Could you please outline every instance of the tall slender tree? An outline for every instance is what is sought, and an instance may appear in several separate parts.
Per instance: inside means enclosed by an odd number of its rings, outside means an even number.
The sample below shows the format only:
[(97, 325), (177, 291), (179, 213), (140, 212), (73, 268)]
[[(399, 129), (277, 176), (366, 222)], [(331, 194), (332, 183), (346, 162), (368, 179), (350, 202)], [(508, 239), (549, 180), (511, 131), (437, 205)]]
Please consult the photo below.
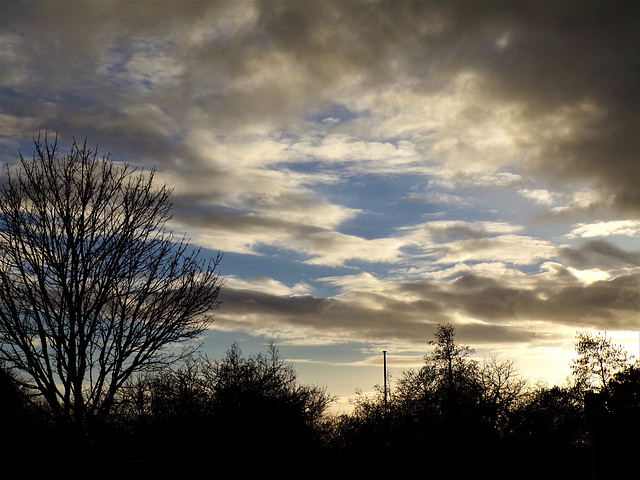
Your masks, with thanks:
[(435, 339), (428, 343), (435, 346), (432, 354), (428, 355), (428, 359), (432, 361), (446, 372), (446, 379), (447, 387), (450, 392), (455, 389), (454, 367), (462, 362), (469, 356), (474, 353), (474, 349), (466, 345), (461, 345), (455, 342), (455, 328), (450, 324), (442, 325), (438, 323)]
[(116, 393), (135, 372), (166, 365), (188, 353), (188, 348), (176, 349), (173, 344), (196, 338), (211, 322), (222, 281), (217, 271), (221, 254), (207, 260), (183, 238), (176, 239), (167, 226), (170, 216), (170, 188), (153, 188), (154, 171), (146, 172), (112, 162), (109, 155), (98, 157), (97, 150), (73, 142), (69, 154), (59, 155), (58, 137), (52, 142), (34, 138), (35, 150), (32, 160), (21, 156), (17, 170), (8, 168), (6, 181), (0, 188), (0, 360), (22, 372), (25, 385), (43, 396), (57, 421), (81, 429), (103, 420), (113, 405)]

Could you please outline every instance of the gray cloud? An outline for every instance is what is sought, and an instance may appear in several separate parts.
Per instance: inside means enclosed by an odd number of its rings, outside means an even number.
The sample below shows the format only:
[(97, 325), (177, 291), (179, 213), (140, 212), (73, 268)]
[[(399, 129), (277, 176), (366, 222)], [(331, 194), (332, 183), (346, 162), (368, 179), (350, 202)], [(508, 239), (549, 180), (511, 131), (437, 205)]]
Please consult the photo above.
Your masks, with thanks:
[(579, 268), (600, 268), (609, 269), (625, 267), (637, 267), (640, 263), (640, 252), (627, 252), (604, 240), (593, 240), (585, 243), (580, 248), (570, 248), (568, 247), (560, 249), (560, 254), (572, 265)]
[[(246, 124), (291, 120), (349, 88), (375, 91), (398, 81), (410, 80), (417, 91), (434, 92), (445, 89), (460, 72), (476, 72), (480, 91), (489, 101), (521, 104), (519, 122), (530, 132), (521, 138), (521, 149), (531, 151), (525, 166), (559, 181), (592, 180), (608, 194), (611, 206), (637, 213), (640, 189), (638, 172), (639, 144), (638, 31), (639, 5), (634, 1), (542, 2), (265, 2), (231, 4), (224, 2), (92, 2), (83, 3), (15, 2), (3, 6), (3, 81), (5, 114), (34, 119), (23, 126), (27, 139), (38, 128), (50, 128), (109, 142), (109, 147), (166, 162), (185, 125), (168, 125), (156, 130), (163, 110), (126, 114), (132, 98), (162, 106), (184, 122), (196, 115), (220, 133)], [(467, 109), (459, 115), (485, 117), (488, 111)], [(553, 120), (562, 121), (565, 129), (554, 129)], [(536, 139), (535, 150), (528, 138)]]
[[(527, 163), (531, 170), (563, 181), (591, 179), (610, 194), (613, 206), (637, 213), (639, 196), (638, 160), (640, 151), (637, 139), (640, 107), (638, 83), (639, 5), (631, 1), (612, 2), (597, 1), (552, 3), (544, 2), (355, 2), (319, 3), (283, 2), (262, 4), (260, 22), (278, 48), (293, 53), (299, 64), (327, 82), (335, 81), (334, 72), (354, 72), (365, 76), (362, 85), (394, 83), (402, 76), (418, 80), (418, 88), (431, 91), (445, 88), (458, 73), (468, 71), (477, 72), (482, 92), (497, 101), (511, 101), (522, 105), (520, 119), (524, 128), (530, 129), (538, 147)], [(563, 122), (563, 131), (554, 130), (553, 119)], [(524, 135), (521, 146), (526, 149), (529, 135)], [(465, 113), (483, 116), (488, 112), (478, 111)]]
[(637, 330), (637, 313), (640, 307), (638, 293), (640, 275), (634, 273), (584, 285), (566, 269), (557, 269), (553, 275), (538, 279), (534, 283), (520, 286), (484, 276), (467, 273), (449, 284), (424, 281), (396, 283), (387, 293), (378, 288), (369, 291), (347, 288), (344, 296), (325, 298), (279, 295), (227, 288), (223, 293), (224, 307), (219, 318), (222, 326), (232, 323), (238, 329), (256, 331), (268, 325), (289, 335), (310, 338), (338, 341), (342, 338), (366, 339), (373, 342), (394, 341), (406, 344), (422, 344), (432, 333), (436, 323), (452, 323), (476, 343), (527, 343), (545, 336), (549, 338), (559, 334), (558, 327), (569, 327), (573, 329)]

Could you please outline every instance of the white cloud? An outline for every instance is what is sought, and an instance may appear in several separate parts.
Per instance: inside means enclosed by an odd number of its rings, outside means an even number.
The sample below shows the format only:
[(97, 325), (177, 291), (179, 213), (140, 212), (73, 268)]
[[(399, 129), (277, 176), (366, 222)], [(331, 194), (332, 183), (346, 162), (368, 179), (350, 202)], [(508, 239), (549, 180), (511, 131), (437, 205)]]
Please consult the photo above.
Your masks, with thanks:
[(545, 206), (550, 206), (554, 204), (554, 199), (552, 194), (548, 190), (544, 189), (536, 189), (532, 190), (526, 189), (522, 189), (517, 192), (525, 197), (533, 201), (535, 204)]
[(230, 276), (225, 276), (225, 287), (234, 289), (245, 290), (279, 296), (291, 296), (307, 294), (313, 292), (313, 287), (303, 282), (297, 283), (291, 288), (280, 281), (263, 275), (246, 279), (241, 279), (232, 275)]
[(503, 234), (514, 234), (522, 230), (522, 226), (512, 224), (505, 222), (477, 221), (478, 222), (457, 220), (435, 220), (408, 226), (404, 226), (398, 228), (408, 243), (430, 248), (435, 246), (439, 243), (446, 243), (453, 239), (462, 238), (483, 238), (489, 236)]
[(305, 251), (311, 258), (305, 262), (311, 265), (341, 266), (350, 261), (357, 261), (373, 263), (394, 263), (399, 261), (402, 256), (400, 249), (405, 243), (402, 239), (394, 238), (367, 239), (337, 232), (319, 232), (307, 236), (297, 241), (299, 251)]
[(531, 237), (514, 235), (500, 235), (492, 238), (461, 240), (449, 243), (442, 248), (440, 256), (436, 262), (440, 264), (453, 264), (471, 261), (485, 261), (511, 263), (521, 265), (530, 265), (551, 257), (557, 254), (557, 247), (549, 242)]
[(303, 162), (309, 160), (345, 164), (350, 168), (365, 168), (367, 173), (381, 173), (398, 172), (397, 168), (412, 167), (419, 159), (412, 142), (399, 140), (396, 144), (347, 134), (329, 134), (311, 138), (304, 138), (291, 146), (288, 150), (288, 160)]
[(584, 284), (588, 285), (592, 283), (598, 281), (607, 280), (612, 277), (609, 272), (598, 269), (594, 269), (582, 270), (571, 267), (568, 267), (568, 270), (575, 276), (581, 280)]
[(517, 119), (522, 107), (519, 103), (499, 102), (488, 97), (482, 85), (486, 80), (478, 73), (463, 71), (450, 81), (446, 89), (433, 92), (420, 91), (411, 80), (397, 82), (392, 88), (361, 96), (358, 102), (358, 107), (372, 112), (371, 118), (362, 121), (363, 134), (379, 138), (410, 138), (416, 145), (424, 164), (440, 165), (440, 175), (447, 180), (462, 175), (469, 180), (491, 174), (514, 162), (520, 155), (518, 139), (521, 122)]
[(626, 236), (636, 236), (640, 235), (640, 220), (617, 220), (613, 221), (603, 221), (589, 224), (585, 223), (576, 224), (574, 229), (565, 236), (571, 238), (580, 237), (615, 236), (613, 235)]
[(557, 205), (551, 208), (551, 213), (560, 214), (583, 211), (587, 211), (595, 208), (599, 206), (608, 206), (611, 201), (607, 193), (593, 186), (587, 187), (584, 186), (577, 190), (570, 192), (559, 192), (553, 196), (556, 203), (564, 202), (564, 205)]

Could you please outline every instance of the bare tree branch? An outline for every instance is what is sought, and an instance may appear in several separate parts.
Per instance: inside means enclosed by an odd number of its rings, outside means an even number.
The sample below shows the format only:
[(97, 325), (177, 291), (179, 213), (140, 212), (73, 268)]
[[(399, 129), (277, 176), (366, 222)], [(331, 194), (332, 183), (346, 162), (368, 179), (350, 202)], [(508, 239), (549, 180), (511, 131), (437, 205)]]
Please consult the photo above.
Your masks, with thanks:
[(118, 166), (107, 156), (99, 158), (96, 150), (74, 142), (68, 155), (59, 155), (57, 137), (53, 142), (34, 138), (35, 152), (31, 161), (20, 155), (20, 169), (15, 172), (8, 168), (8, 181), (0, 188), (0, 359), (29, 375), (28, 386), (42, 394), (59, 420), (83, 426), (106, 416), (118, 390), (136, 372), (166, 365), (185, 354), (170, 351), (173, 344), (196, 338), (211, 323), (222, 281), (217, 271), (221, 255), (205, 261), (198, 249), (191, 248), (185, 238), (176, 240), (166, 226), (170, 218), (170, 188), (153, 188), (154, 171), (140, 172), (126, 165)]

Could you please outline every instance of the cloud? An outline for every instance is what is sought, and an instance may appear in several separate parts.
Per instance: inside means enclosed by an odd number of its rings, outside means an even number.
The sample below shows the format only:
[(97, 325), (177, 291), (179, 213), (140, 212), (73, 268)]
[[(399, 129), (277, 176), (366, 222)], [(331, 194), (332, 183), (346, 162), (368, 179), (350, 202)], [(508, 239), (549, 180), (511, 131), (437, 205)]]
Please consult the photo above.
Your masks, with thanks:
[(225, 276), (225, 287), (237, 290), (243, 290), (281, 296), (292, 296), (306, 294), (310, 293), (314, 288), (303, 282), (298, 283), (292, 287), (287, 286), (283, 282), (261, 275), (256, 277), (250, 278), (243, 280), (233, 276)]
[(519, 193), (533, 201), (535, 204), (545, 206), (550, 206), (554, 204), (553, 196), (548, 190), (544, 189), (539, 189), (531, 190), (527, 189), (519, 190)]
[(379, 124), (381, 133), (431, 132), (436, 122), (429, 123), (429, 118), (438, 118), (438, 102), (450, 112), (450, 122), (440, 118), (429, 151), (455, 164), (465, 157), (474, 159), (466, 166), (473, 169), (484, 163), (481, 154), (500, 165), (515, 160), (526, 150), (525, 165), (538, 173), (549, 173), (549, 179), (591, 181), (611, 194), (616, 207), (638, 211), (637, 143), (635, 137), (639, 96), (633, 78), (638, 62), (633, 46), (639, 34), (633, 26), (638, 16), (638, 6), (626, 1), (611, 8), (600, 2), (587, 2), (577, 11), (572, 3), (559, 6), (535, 2), (502, 5), (499, 13), (489, 6), (462, 3), (404, 2), (402, 6), (371, 2), (354, 14), (352, 4), (332, 4), (327, 9), (298, 5), (288, 8), (262, 8), (260, 21), (272, 34), (276, 45), (319, 70), (330, 64), (342, 71), (355, 71), (379, 93), (368, 96), (374, 119), (378, 111), (402, 126), (394, 130), (389, 120)]
[(419, 159), (410, 142), (400, 141), (396, 143), (366, 140), (344, 134), (330, 133), (317, 138), (307, 139), (292, 145), (289, 152), (292, 160), (304, 161), (306, 158), (324, 162), (333, 163), (349, 164), (349, 168), (359, 171), (367, 171), (367, 173), (387, 173), (407, 168), (411, 169)]
[(640, 251), (628, 252), (612, 244), (602, 240), (590, 240), (578, 248), (563, 247), (559, 250), (560, 255), (568, 261), (568, 263), (578, 268), (600, 268), (616, 270), (615, 269), (636, 267), (640, 265)]
[(583, 237), (612, 236), (616, 235), (633, 237), (640, 235), (640, 220), (617, 220), (613, 221), (605, 221), (589, 224), (578, 224), (573, 227), (575, 227), (569, 234), (565, 235), (570, 238), (579, 237)]
[(433, 332), (436, 323), (452, 322), (468, 338), (473, 338), (475, 343), (507, 344), (512, 342), (524, 344), (555, 335), (561, 338), (563, 329), (635, 330), (637, 326), (639, 276), (636, 272), (605, 279), (585, 281), (560, 264), (548, 265), (537, 274), (527, 275), (521, 273), (489, 276), (469, 271), (451, 281), (409, 281), (401, 282), (381, 279), (369, 274), (360, 274), (325, 278), (324, 281), (340, 287), (340, 294), (331, 298), (267, 293), (227, 288), (224, 294), (225, 309), (219, 315), (220, 328), (232, 327), (249, 331), (273, 330), (289, 341), (298, 338), (320, 342), (340, 342), (347, 338), (356, 338), (373, 342), (399, 342), (406, 346), (423, 344)]
[[(126, 143), (137, 135), (123, 122), (134, 96), (176, 116), (184, 123), (174, 133), (204, 122), (217, 133), (244, 131), (266, 135), (277, 125), (303, 134), (304, 127), (292, 123), (324, 103), (341, 104), (354, 111), (368, 110), (369, 116), (339, 125), (356, 134), (346, 143), (338, 136), (324, 139), (315, 151), (323, 160), (348, 159), (384, 166), (378, 157), (389, 138), (405, 137), (410, 157), (397, 150), (391, 159), (444, 165), (443, 178), (473, 173), (483, 174), (513, 166), (544, 175), (561, 190), (562, 184), (553, 180), (591, 182), (603, 192), (599, 201), (637, 213), (638, 95), (634, 80), (638, 60), (633, 47), (639, 8), (632, 2), (617, 2), (615, 9), (600, 2), (559, 6), (533, 2), (503, 5), (498, 13), (491, 5), (430, 2), (403, 2), (402, 6), (378, 3), (323, 2), (324, 6), (306, 2), (192, 3), (104, 2), (74, 6), (42, 3), (4, 8), (4, 88), (25, 96), (36, 90), (56, 107), (47, 115), (37, 114), (18, 96), (5, 105), (10, 114), (22, 112), (21, 117), (36, 116), (43, 127), (67, 118), (58, 128), (97, 137), (96, 116)], [(82, 111), (60, 101), (62, 91), (86, 98), (89, 107)], [(165, 129), (159, 129), (158, 152), (167, 146)], [(59, 58), (74, 58), (69, 66)], [(36, 36), (26, 36), (27, 31), (41, 32)]]
[(412, 243), (428, 251), (436, 264), (447, 265), (469, 262), (503, 262), (523, 265), (534, 264), (544, 259), (552, 257), (556, 254), (556, 247), (548, 241), (517, 234), (523, 227), (502, 222), (432, 221), (412, 227), (405, 227), (400, 230), (407, 232), (407, 244)]
[(468, 261), (497, 261), (518, 264), (534, 264), (543, 259), (551, 257), (556, 253), (556, 247), (546, 241), (524, 236), (508, 235), (503, 235), (489, 239), (477, 239), (456, 241), (443, 248), (438, 263), (450, 264)]

